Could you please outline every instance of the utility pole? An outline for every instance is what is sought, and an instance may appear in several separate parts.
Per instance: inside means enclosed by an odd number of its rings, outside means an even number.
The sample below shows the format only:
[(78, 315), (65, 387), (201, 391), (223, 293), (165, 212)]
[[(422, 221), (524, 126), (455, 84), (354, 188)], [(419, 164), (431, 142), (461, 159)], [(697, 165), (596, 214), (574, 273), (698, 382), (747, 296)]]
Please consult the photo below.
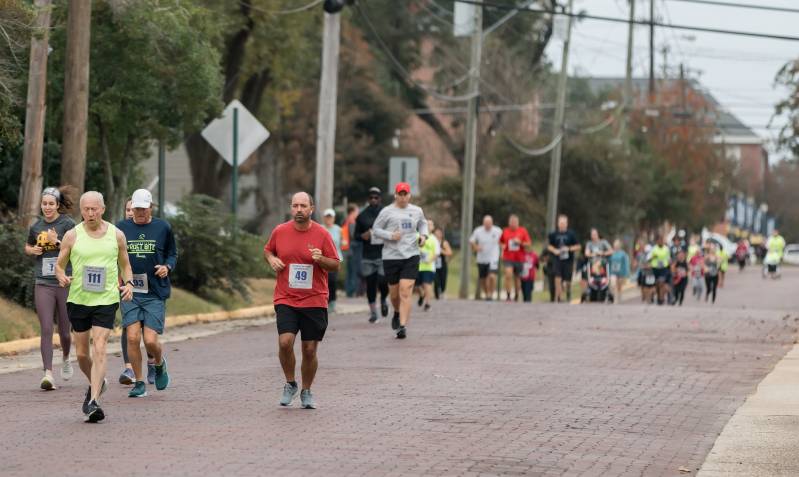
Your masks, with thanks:
[(74, 186), (80, 195), (84, 190), (85, 173), (86, 165), (87, 131), (89, 80), (91, 5), (91, 0), (73, 0), (68, 3), (65, 79), (64, 94), (64, 118), (62, 156), (61, 183)]
[(630, 7), (629, 12), (628, 37), (627, 44), (626, 70), (624, 94), (624, 102), (625, 124), (626, 122), (626, 118), (632, 105), (632, 98), (633, 94), (632, 79), (633, 50), (634, 36), (635, 4), (636, 0), (629, 0)]
[(475, 178), (479, 105), (479, 86), (482, 46), (482, 33), (483, 13), (481, 5), (476, 5), (474, 9), (469, 76), (469, 92), (472, 97), (468, 100), (468, 114), (466, 127), (463, 186), (462, 191), (461, 226), (461, 268), (459, 298), (464, 299), (468, 298), (470, 275), (471, 250), (469, 246), (469, 240), (473, 225)]
[(655, 78), (655, 47), (654, 40), (655, 32), (654, 28), (655, 8), (655, 0), (650, 0), (650, 28), (649, 51), (649, 58), (650, 62), (649, 67), (649, 92), (650, 106), (652, 102), (653, 104), (656, 91)]
[[(546, 222), (546, 233), (554, 230), (558, 206), (559, 183), (562, 153), (562, 146), (565, 140), (565, 107), (567, 87), (569, 51), (573, 18), (569, 16), (566, 34), (563, 45), (562, 62), (558, 85), (558, 94), (555, 115), (555, 127), (554, 136), (561, 135), (561, 139), (554, 148), (551, 155), (551, 161), (549, 177)], [(569, 0), (568, 9), (570, 15), (573, 10), (573, 0)]]
[(19, 195), (19, 215), (21, 223), (26, 229), (38, 215), (42, 185), (42, 163), (44, 128), (47, 75), (47, 60), (48, 56), (51, 9), (52, 4), (51, 0), (35, 0), (35, 6), (37, 15), (31, 41), (24, 143), (21, 183)]
[(324, 12), (324, 21), (322, 67), (318, 108), (317, 138), (316, 149), (316, 167), (315, 184), (316, 210), (320, 212), (333, 206), (334, 161), (335, 151), (338, 66), (340, 42), (340, 14)]

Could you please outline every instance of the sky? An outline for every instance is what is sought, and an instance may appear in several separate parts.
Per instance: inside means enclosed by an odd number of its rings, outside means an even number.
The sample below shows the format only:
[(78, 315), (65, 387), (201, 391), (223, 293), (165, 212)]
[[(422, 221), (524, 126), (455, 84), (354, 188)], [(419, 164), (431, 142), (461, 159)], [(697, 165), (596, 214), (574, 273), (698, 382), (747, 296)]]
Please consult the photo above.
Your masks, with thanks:
[[(655, 28), (656, 76), (662, 76), (664, 64), (662, 48), (667, 46), (666, 64), (669, 77), (678, 77), (680, 63), (684, 64), (689, 77), (696, 79), (716, 97), (722, 105), (763, 138), (775, 161), (787, 154), (775, 150), (774, 143), (781, 123), (777, 122), (770, 128), (766, 127), (773, 114), (775, 104), (788, 96), (788, 90), (774, 86), (775, 75), (786, 62), (799, 57), (799, 41), (766, 39), (660, 28)], [(656, 19), (664, 23), (798, 36), (799, 13), (775, 12), (697, 4), (674, 0), (655, 0)], [(568, 71), (584, 76), (625, 76), (627, 24), (585, 19), (574, 23)], [(627, 0), (574, 0), (574, 10), (596, 15), (625, 18), (629, 15)], [(648, 77), (649, 59), (649, 28), (642, 25), (635, 28), (633, 72), (635, 77)], [(726, 0), (735, 3), (799, 8), (798, 0)], [(556, 67), (560, 69), (562, 42), (553, 40), (547, 48), (547, 55)], [(650, 0), (636, 0), (636, 19), (648, 20)]]

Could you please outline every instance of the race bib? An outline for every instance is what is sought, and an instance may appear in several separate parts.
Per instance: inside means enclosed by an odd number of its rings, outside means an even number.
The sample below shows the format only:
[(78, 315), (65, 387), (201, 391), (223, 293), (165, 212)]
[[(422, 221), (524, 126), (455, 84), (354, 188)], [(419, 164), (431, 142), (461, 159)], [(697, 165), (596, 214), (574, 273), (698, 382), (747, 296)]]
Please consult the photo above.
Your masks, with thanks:
[(566, 249), (566, 251), (561, 251), (559, 256), (560, 260), (568, 260), (569, 258), (569, 253)]
[(441, 257), (438, 257), (436, 260), (436, 268), (439, 269), (443, 267), (443, 262)]
[(650, 274), (649, 274), (645, 276), (645, 278), (644, 283), (649, 286), (650, 286), (654, 285), (656, 281), (656, 277), (654, 275)]
[(428, 259), (428, 253), (425, 251), (420, 251), (420, 260), (424, 262), (426, 262)]
[(106, 277), (106, 267), (101, 267), (85, 266), (83, 272), (82, 289), (87, 292), (97, 293), (101, 293), (105, 291)]
[(528, 263), (525, 262), (523, 266), (522, 273), (522, 277), (526, 277), (529, 276), (530, 272), (532, 269), (532, 264)]
[(499, 265), (498, 260), (494, 260), (490, 262), (489, 267), (490, 270), (497, 270)]
[(401, 219), (400, 224), (401, 232), (404, 234), (411, 233), (414, 231), (413, 227), (413, 223), (411, 219)]
[(149, 290), (148, 287), (148, 277), (146, 273), (141, 274), (133, 274), (133, 280), (132, 278), (133, 288), (133, 293), (147, 294)]
[(55, 265), (57, 261), (57, 257), (50, 257), (48, 258), (42, 258), (42, 266), (41, 273), (43, 277), (55, 276)]
[(509, 251), (515, 252), (520, 250), (520, 244), (518, 240), (513, 239), (509, 241), (508, 247)]
[(296, 264), (294, 263), (289, 265), (289, 287), (295, 289), (311, 289), (313, 280), (313, 265), (305, 264)]

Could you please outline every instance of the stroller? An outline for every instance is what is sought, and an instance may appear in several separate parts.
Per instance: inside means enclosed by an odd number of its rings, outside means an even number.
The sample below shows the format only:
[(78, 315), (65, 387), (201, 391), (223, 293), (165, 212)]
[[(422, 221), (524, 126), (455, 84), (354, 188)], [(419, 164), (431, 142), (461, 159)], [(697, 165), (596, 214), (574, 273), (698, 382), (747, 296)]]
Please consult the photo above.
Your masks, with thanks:
[(610, 283), (608, 265), (606, 259), (597, 257), (592, 259), (586, 266), (588, 267), (588, 285), (582, 297), (581, 302), (598, 302), (602, 303), (607, 302), (614, 303), (614, 296), (610, 288)]

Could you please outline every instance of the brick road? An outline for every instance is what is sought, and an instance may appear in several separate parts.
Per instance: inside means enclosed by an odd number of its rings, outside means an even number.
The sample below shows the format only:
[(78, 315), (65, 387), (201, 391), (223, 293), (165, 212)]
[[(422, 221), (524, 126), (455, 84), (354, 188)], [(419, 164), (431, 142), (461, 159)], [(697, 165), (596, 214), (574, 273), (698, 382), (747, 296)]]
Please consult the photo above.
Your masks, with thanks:
[(83, 423), (79, 408), (86, 384), (78, 378), (52, 393), (35, 390), (39, 372), (30, 371), (1, 375), (0, 475), (17, 475), (343, 475), (680, 475), (680, 467), (696, 472), (730, 416), (793, 343), (799, 318), (798, 270), (788, 270), (782, 282), (763, 282), (754, 271), (742, 275), (732, 272), (715, 308), (689, 300), (686, 307), (532, 305), (449, 301), (424, 314), (415, 310), (407, 341), (394, 341), (386, 321), (370, 326), (362, 316), (335, 316), (320, 351), (321, 366), (315, 389), (319, 410), (283, 409), (276, 404), (282, 387), (274, 324), (169, 345), (173, 385), (138, 401), (126, 397), (127, 389), (114, 383), (102, 401), (109, 418), (98, 426)]

